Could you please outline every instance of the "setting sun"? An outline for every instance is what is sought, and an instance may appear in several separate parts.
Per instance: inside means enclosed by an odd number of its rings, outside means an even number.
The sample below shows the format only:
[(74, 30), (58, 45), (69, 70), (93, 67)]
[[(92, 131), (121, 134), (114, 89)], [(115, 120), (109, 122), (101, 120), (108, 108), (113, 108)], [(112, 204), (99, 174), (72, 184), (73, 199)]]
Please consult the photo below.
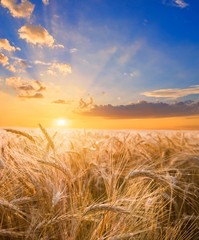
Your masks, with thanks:
[(70, 123), (68, 119), (60, 118), (55, 120), (55, 125), (58, 127), (68, 127)]

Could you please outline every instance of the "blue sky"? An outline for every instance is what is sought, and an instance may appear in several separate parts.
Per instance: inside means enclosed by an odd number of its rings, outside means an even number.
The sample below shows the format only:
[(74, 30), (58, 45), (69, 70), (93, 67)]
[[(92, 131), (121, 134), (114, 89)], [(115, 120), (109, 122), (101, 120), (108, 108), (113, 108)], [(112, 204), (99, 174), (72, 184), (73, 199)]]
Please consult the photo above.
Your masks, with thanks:
[(1, 0), (0, 11), (0, 81), (1, 91), (17, 98), (29, 100), (34, 99), (50, 103), (54, 102), (73, 105), (73, 111), (75, 107), (89, 107), (94, 104), (105, 106), (109, 104), (116, 106), (134, 104), (144, 101), (153, 103), (162, 102), (169, 104), (190, 100), (197, 102), (199, 97), (199, 2), (191, 0), (119, 0), (115, 1), (107, 0), (64, 0), (60, 1), (50, 0), (27, 1)]

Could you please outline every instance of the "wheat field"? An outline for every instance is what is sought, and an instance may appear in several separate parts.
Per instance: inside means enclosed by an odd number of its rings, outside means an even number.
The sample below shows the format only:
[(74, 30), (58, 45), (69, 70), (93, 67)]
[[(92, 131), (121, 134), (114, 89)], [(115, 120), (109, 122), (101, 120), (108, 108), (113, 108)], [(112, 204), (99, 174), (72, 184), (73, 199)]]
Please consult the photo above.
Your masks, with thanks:
[(83, 130), (46, 130), (41, 125), (35, 130), (27, 129), (23, 130), (15, 129), (0, 130), (0, 239), (5, 240), (19, 239), (36, 240), (121, 240), (125, 239), (142, 240), (199, 240), (199, 132), (163, 132), (105, 131)]

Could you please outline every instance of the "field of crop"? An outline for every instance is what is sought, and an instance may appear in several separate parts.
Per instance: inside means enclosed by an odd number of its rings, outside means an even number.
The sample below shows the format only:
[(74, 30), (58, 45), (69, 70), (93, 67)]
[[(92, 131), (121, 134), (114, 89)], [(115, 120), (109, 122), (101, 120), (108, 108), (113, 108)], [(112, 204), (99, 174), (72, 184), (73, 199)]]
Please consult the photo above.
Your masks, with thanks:
[(5, 240), (19, 239), (36, 240), (121, 240), (125, 239), (142, 240), (199, 240), (199, 132), (150, 132), (75, 130), (46, 130), (40, 125), (40, 129), (32, 130), (28, 129), (22, 130), (0, 130), (0, 239)]

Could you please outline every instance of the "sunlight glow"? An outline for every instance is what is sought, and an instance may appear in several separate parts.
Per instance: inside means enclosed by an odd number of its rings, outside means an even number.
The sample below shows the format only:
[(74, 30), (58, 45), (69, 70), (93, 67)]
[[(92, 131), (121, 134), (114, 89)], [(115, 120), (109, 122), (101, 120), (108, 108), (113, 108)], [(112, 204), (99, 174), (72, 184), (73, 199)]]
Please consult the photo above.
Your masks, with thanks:
[(67, 119), (61, 118), (60, 119), (56, 119), (55, 121), (55, 125), (58, 127), (68, 127), (70, 123), (71, 122)]

